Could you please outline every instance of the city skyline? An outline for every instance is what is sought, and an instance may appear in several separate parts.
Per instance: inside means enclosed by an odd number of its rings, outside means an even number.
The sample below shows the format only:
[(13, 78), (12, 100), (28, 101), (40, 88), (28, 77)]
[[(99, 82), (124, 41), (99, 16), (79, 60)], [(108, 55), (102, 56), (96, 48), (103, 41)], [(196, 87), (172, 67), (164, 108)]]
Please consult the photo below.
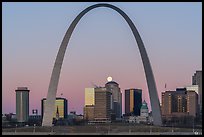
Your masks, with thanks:
[[(48, 3), (36, 4), (31, 4), (25, 3), (21, 4), (7, 3), (3, 3), (3, 88), (2, 109), (3, 113), (15, 112), (15, 88), (21, 86), (27, 86), (30, 90), (30, 97), (35, 97), (30, 99), (31, 110), (36, 108), (40, 111), (40, 100), (47, 95), (48, 86), (55, 57), (59, 48), (59, 46), (65, 32), (75, 16), (87, 6), (94, 4), (96, 3), (66, 3), (64, 6), (58, 3), (55, 10), (52, 9), (54, 5), (44, 6)], [(143, 100), (146, 100), (150, 109), (149, 97), (143, 68), (139, 51), (135, 45), (136, 44), (130, 31), (125, 23), (119, 16), (109, 9), (100, 10), (100, 7), (95, 13), (91, 12), (86, 15), (78, 25), (71, 38), (62, 68), (57, 94), (58, 97), (62, 92), (64, 97), (68, 99), (69, 111), (75, 110), (78, 113), (83, 113), (84, 99), (84, 91), (85, 87), (92, 87), (92, 82), (100, 86), (104, 84), (108, 76), (112, 76), (114, 81), (120, 84), (122, 95), (123, 114), (124, 112), (124, 90), (130, 88), (141, 88), (143, 91)], [(167, 89), (173, 89), (180, 86), (191, 85), (191, 77), (196, 70), (202, 70), (201, 55), (202, 55), (201, 24), (201, 4), (197, 3), (184, 3), (184, 12), (178, 8), (182, 3), (175, 4), (171, 3), (168, 5), (164, 3), (134, 3), (132, 5), (128, 3), (113, 3), (112, 4), (120, 8), (126, 12), (133, 21), (141, 35), (150, 59), (156, 82), (159, 98), (161, 101), (161, 92), (165, 90), (164, 86), (167, 82)], [(155, 7), (160, 7), (155, 12), (157, 12), (161, 9), (169, 13), (169, 18), (173, 18), (173, 15), (182, 18), (176, 22), (171, 22), (170, 26), (166, 25), (168, 20), (148, 20), (142, 16), (151, 13)], [(36, 23), (32, 24), (34, 28), (39, 27), (36, 31), (28, 25), (33, 18), (38, 19)], [(171, 6), (180, 11), (177, 16), (175, 11), (171, 11)], [(54, 13), (56, 18), (60, 18), (60, 20), (54, 19), (49, 12)], [(154, 7), (147, 12), (144, 9), (151, 6)], [(29, 12), (24, 13), (23, 11), (30, 6)], [(13, 12), (19, 8), (23, 9), (21, 11)], [(163, 31), (164, 27), (169, 27), (172, 29), (168, 29)], [(133, 5), (141, 8), (135, 10)], [(38, 13), (44, 11), (44, 16)], [(154, 18), (159, 16), (152, 13)], [(111, 29), (103, 30), (107, 26)], [(7, 100), (8, 96), (14, 100)], [(58, 7), (64, 7), (60, 10), (56, 8)], [(155, 33), (161, 35), (155, 37)], [(162, 4), (168, 8), (161, 7)], [(12, 41), (7, 37), (11, 36)], [(113, 36), (113, 32), (118, 34)], [(165, 59), (160, 57), (165, 55)], [(174, 47), (168, 47), (169, 44)], [(64, 13), (62, 16), (59, 12)], [(183, 21), (187, 21), (185, 25)], [(49, 29), (53, 28), (53, 32)], [(25, 20), (29, 17), (30, 20)], [(37, 53), (33, 54), (34, 50)], [(96, 56), (101, 54), (101, 57)], [(194, 8), (198, 10), (193, 11)], [(73, 9), (73, 13), (68, 13), (72, 11)], [(15, 7), (9, 10), (13, 6)], [(21, 25), (24, 25), (24, 29)], [(100, 28), (99, 26), (105, 26)]]

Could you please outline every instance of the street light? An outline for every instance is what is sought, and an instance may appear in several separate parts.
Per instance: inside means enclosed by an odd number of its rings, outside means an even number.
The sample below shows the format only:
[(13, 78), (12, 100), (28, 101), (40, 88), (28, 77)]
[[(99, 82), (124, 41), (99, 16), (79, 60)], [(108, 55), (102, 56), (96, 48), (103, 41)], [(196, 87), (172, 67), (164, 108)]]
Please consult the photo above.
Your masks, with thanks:
[(17, 124), (16, 123), (15, 134), (17, 129)]
[(34, 128), (33, 132), (35, 132), (35, 128), (36, 124), (34, 124)]
[(110, 131), (110, 127), (111, 121), (109, 124), (108, 134)]
[(55, 132), (53, 130), (54, 124), (52, 124), (52, 131), (50, 132)]
[(194, 131), (194, 117), (192, 117), (193, 119), (193, 133)]
[(172, 124), (172, 132), (174, 132), (173, 127), (173, 121)]

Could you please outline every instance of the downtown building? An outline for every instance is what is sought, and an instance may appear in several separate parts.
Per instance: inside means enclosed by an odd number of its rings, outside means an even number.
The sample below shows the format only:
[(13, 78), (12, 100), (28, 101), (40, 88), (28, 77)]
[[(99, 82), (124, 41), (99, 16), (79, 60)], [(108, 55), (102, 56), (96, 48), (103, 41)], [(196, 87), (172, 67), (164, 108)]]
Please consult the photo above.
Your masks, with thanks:
[(125, 92), (125, 115), (128, 116), (138, 116), (140, 115), (140, 111), (142, 104), (142, 90), (140, 89), (126, 89)]
[(112, 102), (112, 93), (108, 91), (106, 87), (96, 87), (94, 88), (85, 88), (85, 98), (84, 115), (84, 120), (88, 121), (89, 122), (99, 122), (97, 123), (106, 122), (110, 122), (111, 120), (111, 114), (112, 106), (111, 108)]
[(28, 122), (29, 118), (29, 91), (27, 87), (19, 87), (15, 90), (16, 94), (16, 114), (17, 122)]
[(84, 114), (84, 119), (87, 121), (93, 121), (94, 119), (94, 113), (95, 99), (95, 92), (94, 88), (85, 88), (85, 99)]
[(102, 87), (98, 87), (96, 88), (95, 89), (95, 98), (94, 115), (94, 121), (97, 122), (110, 122), (111, 120), (111, 103), (112, 101), (111, 96), (111, 92), (106, 89), (108, 88)]
[(192, 85), (197, 85), (198, 87), (198, 100), (199, 108), (199, 112), (202, 116), (202, 71), (200, 70), (201, 71), (196, 71), (192, 77)]
[(126, 115), (125, 120), (130, 123), (145, 124), (149, 124), (152, 123), (152, 118), (149, 114), (149, 110), (146, 102), (145, 99), (142, 103), (142, 105), (140, 109), (140, 115), (138, 116), (130, 115), (132, 116), (127, 116)]
[(111, 116), (112, 118), (110, 119), (115, 120), (120, 120), (122, 115), (122, 94), (120, 90), (119, 84), (114, 81), (110, 81), (106, 83), (105, 86), (107, 90), (111, 93)]
[(195, 91), (191, 90), (187, 90), (186, 88), (177, 88), (176, 91), (168, 91), (162, 92), (162, 107), (161, 105), (162, 115), (164, 117), (170, 117), (168, 118), (175, 117), (181, 117), (188, 116), (197, 117), (198, 115), (199, 110), (198, 105), (198, 95)]
[(95, 88), (85, 88), (85, 99), (84, 114), (84, 118), (86, 121), (93, 122), (108, 122), (116, 120), (120, 120), (122, 115), (122, 94), (120, 91), (119, 84), (115, 82), (111, 80), (106, 83), (105, 86), (106, 87), (99, 87), (95, 86)]
[[(65, 98), (57, 97), (55, 101), (55, 110), (53, 114), (53, 118), (56, 119), (66, 119), (68, 114), (68, 106), (67, 99)], [(44, 110), (46, 99), (46, 98), (43, 98), (41, 101), (41, 113), (42, 119), (44, 114)]]

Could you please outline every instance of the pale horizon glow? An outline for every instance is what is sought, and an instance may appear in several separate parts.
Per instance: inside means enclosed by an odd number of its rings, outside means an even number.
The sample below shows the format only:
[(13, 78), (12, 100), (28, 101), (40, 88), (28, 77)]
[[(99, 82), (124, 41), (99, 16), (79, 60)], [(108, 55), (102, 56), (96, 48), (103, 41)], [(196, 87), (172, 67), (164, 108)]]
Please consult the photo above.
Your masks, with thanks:
[[(32, 109), (38, 109), (39, 114), (41, 114), (41, 99), (46, 97), (50, 80), (51, 74), (59, 47), (66, 31), (73, 20), (79, 13), (87, 7), (97, 2), (59, 2), (42, 3), (24, 2), (19, 3), (11, 2), (2, 2), (2, 54), (2, 113), (16, 113), (16, 97), (15, 90), (19, 87), (28, 87), (30, 99), (30, 114), (32, 114)], [(102, 7), (91, 11), (84, 16), (77, 25), (73, 33), (69, 42), (63, 63), (57, 93), (57, 97), (65, 97), (68, 101), (68, 112), (75, 111), (79, 114), (83, 114), (83, 109), (85, 102), (85, 88), (93, 88), (95, 85), (104, 87), (107, 82), (107, 78), (111, 76), (118, 83), (122, 93), (122, 112), (124, 113), (124, 89), (137, 88), (142, 89), (142, 100), (147, 102), (149, 110), (151, 110), (147, 85), (142, 62), (137, 44), (128, 25), (122, 17), (116, 12), (111, 9)], [(175, 2), (169, 3), (153, 2), (106, 2), (116, 6), (123, 10), (130, 18), (137, 28), (143, 41), (153, 70), (158, 92), (159, 100), (161, 100), (161, 92), (168, 90), (174, 90), (178, 87), (183, 87), (186, 85), (191, 85), (191, 79), (196, 70), (202, 70), (202, 2)]]

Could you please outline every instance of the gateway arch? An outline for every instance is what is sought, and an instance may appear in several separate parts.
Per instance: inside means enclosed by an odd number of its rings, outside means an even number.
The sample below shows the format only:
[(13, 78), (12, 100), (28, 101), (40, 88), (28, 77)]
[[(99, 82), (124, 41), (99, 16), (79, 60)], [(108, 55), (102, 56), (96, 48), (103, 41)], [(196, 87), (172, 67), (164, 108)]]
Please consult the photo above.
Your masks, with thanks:
[(88, 12), (93, 9), (100, 7), (107, 7), (112, 9), (118, 12), (126, 21), (131, 29), (137, 43), (141, 56), (143, 64), (147, 82), (149, 93), (152, 111), (153, 119), (153, 124), (156, 125), (160, 126), (162, 125), (161, 114), (160, 105), (158, 97), (158, 95), (154, 78), (149, 59), (142, 40), (135, 26), (131, 20), (122, 10), (115, 6), (110, 4), (104, 4), (100, 3), (102, 4), (96, 4), (88, 7), (81, 12), (73, 21), (66, 32), (59, 49), (55, 62), (50, 81), (47, 95), (47, 99), (45, 105), (45, 109), (43, 117), (42, 126), (52, 126), (53, 116), (53, 115), (55, 108), (55, 102), (57, 89), (60, 75), (60, 73), (66, 49), (72, 33), (77, 24), (82, 17)]

